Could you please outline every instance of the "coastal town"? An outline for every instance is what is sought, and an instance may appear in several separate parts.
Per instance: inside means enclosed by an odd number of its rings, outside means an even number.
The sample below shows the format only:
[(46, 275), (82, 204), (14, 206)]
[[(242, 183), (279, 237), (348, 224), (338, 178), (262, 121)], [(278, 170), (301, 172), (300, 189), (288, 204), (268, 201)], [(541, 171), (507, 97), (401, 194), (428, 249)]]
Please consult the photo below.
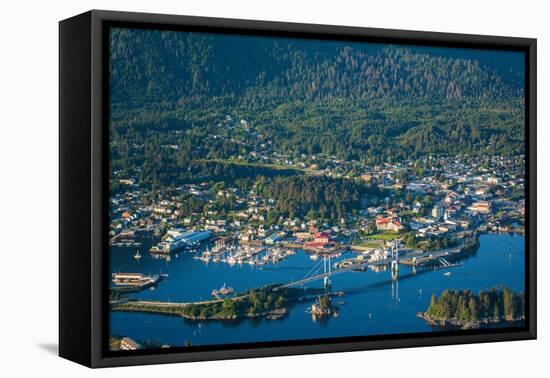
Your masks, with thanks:
[[(523, 60), (512, 53), (490, 68), (480, 52), (462, 50), (459, 57), (440, 49), (364, 43), (271, 40), (235, 36), (195, 38), (192, 33), (151, 33), (113, 32), (109, 130), (109, 302), (110, 350), (140, 349), (308, 339), (323, 337), (362, 336), (496, 326), (496, 322), (523, 322), (522, 302), (525, 279), (526, 182), (524, 74)], [(144, 64), (145, 76), (135, 76), (135, 65)]]
[[(400, 238), (408, 247), (423, 250), (438, 249), (452, 244), (457, 235), (473, 231), (509, 232), (524, 233), (524, 157), (479, 157), (457, 156), (452, 157), (430, 156), (419, 160), (368, 167), (354, 162), (346, 162), (313, 156), (296, 162), (272, 160), (269, 164), (284, 164), (287, 168), (308, 169), (302, 174), (341, 178), (377, 188), (379, 195), (360, 198), (361, 208), (345, 214), (340, 218), (321, 218), (309, 213), (304, 217), (273, 217), (277, 212), (277, 199), (263, 197), (252, 188), (248, 191), (220, 182), (207, 181), (154, 190), (143, 187), (132, 177), (118, 177), (121, 190), (110, 199), (110, 240), (112, 246), (140, 246), (143, 239), (154, 240), (150, 253), (167, 256), (180, 250), (196, 251), (201, 242), (216, 240), (213, 246), (197, 257), (206, 261), (223, 259), (229, 263), (278, 261), (293, 252), (288, 247), (301, 248), (314, 252), (320, 252), (344, 248), (369, 253), (384, 247), (385, 243)], [(264, 255), (247, 261), (239, 256), (257, 256), (262, 251)], [(266, 245), (271, 252), (265, 253)]]
[[(221, 263), (230, 266), (246, 264), (260, 267), (270, 264), (274, 265), (297, 253), (309, 253), (313, 265), (318, 258), (324, 260), (324, 285), (330, 289), (330, 280), (325, 279), (332, 269), (361, 271), (368, 267), (372, 269), (389, 266), (397, 271), (398, 265), (454, 267), (465, 251), (475, 249), (477, 235), (486, 232), (523, 234), (524, 230), (524, 157), (438, 157), (370, 167), (355, 167), (353, 176), (349, 171), (349, 162), (327, 161), (315, 156), (315, 165), (307, 160), (285, 163), (290, 168), (309, 166), (307, 175), (324, 175), (349, 180), (377, 188), (384, 196), (361, 198), (362, 208), (337, 219), (320, 219), (313, 216), (275, 219), (269, 215), (276, 211), (276, 199), (262, 197), (252, 189), (247, 192), (220, 182), (201, 182), (153, 191), (146, 189), (131, 177), (118, 179), (122, 189), (111, 198), (110, 241), (112, 248), (123, 247), (137, 248), (136, 260), (140, 258), (139, 249), (144, 243), (152, 257), (170, 260), (175, 253), (191, 253), (196, 260), (206, 263)], [(121, 294), (143, 290), (159, 283), (166, 275), (145, 276), (142, 272), (113, 273), (112, 291)], [(309, 309), (314, 319), (338, 315), (336, 311), (326, 305), (319, 306), (319, 298)], [(214, 302), (234, 297), (234, 289), (225, 286), (211, 290)], [(394, 265), (392, 260), (398, 247), (401, 251), (401, 260)], [(120, 344), (123, 349), (140, 343), (124, 340)], [(217, 204), (229, 201), (233, 204), (230, 212)], [(269, 311), (268, 316), (278, 318), (288, 311), (282, 308), (276, 317)], [(197, 211), (192, 210), (194, 201), (203, 207)], [(464, 240), (472, 241), (465, 246)]]

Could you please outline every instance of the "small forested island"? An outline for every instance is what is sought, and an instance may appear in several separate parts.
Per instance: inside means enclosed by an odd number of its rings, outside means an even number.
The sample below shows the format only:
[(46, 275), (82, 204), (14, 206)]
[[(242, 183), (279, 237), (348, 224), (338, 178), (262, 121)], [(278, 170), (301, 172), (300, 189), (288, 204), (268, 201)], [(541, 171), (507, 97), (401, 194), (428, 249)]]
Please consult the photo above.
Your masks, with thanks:
[(241, 318), (251, 318), (262, 317), (268, 319), (278, 319), (285, 316), (288, 312), (288, 306), (297, 301), (307, 293), (307, 289), (285, 288), (278, 285), (270, 285), (239, 294), (234, 297), (217, 300), (189, 303), (179, 303), (132, 301), (112, 305), (112, 311), (147, 312), (178, 316), (191, 320), (235, 320)]
[(331, 300), (329, 295), (321, 295), (317, 297), (317, 298), (315, 303), (311, 306), (311, 313), (314, 319), (317, 318), (322, 318), (334, 316), (337, 316), (338, 307), (334, 305)]
[(449, 290), (445, 290), (438, 299), (435, 295), (432, 295), (431, 302), (426, 312), (421, 312), (416, 315), (434, 326), (446, 327), (449, 326), (459, 327), (463, 329), (478, 328), (484, 324), (488, 324), (504, 322), (515, 322), (525, 320), (525, 301), (523, 292), (514, 292), (505, 287), (492, 288), (487, 291), (481, 291), (478, 295), (474, 295), (471, 290), (461, 290), (455, 291)]

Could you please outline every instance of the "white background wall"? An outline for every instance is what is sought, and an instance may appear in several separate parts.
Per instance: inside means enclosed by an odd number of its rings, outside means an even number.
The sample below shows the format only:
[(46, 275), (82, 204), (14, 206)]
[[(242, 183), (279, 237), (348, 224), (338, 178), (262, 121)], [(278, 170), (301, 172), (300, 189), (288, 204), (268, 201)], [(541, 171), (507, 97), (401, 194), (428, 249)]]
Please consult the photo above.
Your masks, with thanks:
[(475, 377), (479, 376), (502, 377), (541, 376), (549, 366), (549, 328), (544, 318), (548, 313), (548, 301), (542, 298), (548, 291), (548, 281), (543, 274), (550, 274), (546, 248), (539, 246), (539, 341), (531, 341), (365, 352), (126, 368), (93, 371), (56, 357), (57, 339), (58, 147), (58, 21), (93, 8), (225, 17), (451, 32), (535, 37), (539, 39), (538, 49), (539, 219), (540, 245), (544, 241), (550, 207), (548, 197), (550, 155), (548, 151), (549, 131), (544, 114), (548, 98), (549, 76), (546, 71), (550, 46), (549, 13), (544, 10), (544, 1), (496, 1), (464, 0), (448, 2), (415, 0), (383, 1), (319, 0), (310, 2), (294, 0), (258, 1), (231, 0), (117, 1), (13, 1), (3, 1), (0, 40), (0, 92), (2, 96), (0, 111), (0, 347), (0, 375), (7, 377), (27, 375), (86, 376), (117, 376), (130, 374), (134, 376), (225, 377), (291, 377), (301, 375), (328, 377), (357, 376), (405, 376)]

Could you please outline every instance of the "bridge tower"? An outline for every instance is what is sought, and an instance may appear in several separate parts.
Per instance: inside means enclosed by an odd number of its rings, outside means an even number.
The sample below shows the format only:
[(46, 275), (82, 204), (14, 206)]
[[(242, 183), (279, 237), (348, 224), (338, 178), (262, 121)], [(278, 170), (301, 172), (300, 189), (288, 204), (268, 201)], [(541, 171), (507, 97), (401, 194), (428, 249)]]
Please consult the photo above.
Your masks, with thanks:
[(393, 243), (392, 246), (392, 253), (391, 268), (392, 276), (393, 278), (397, 278), (397, 276), (399, 269), (399, 248), (395, 248), (395, 252), (394, 250)]
[[(331, 281), (330, 277), (331, 271), (331, 254), (329, 254), (328, 258), (328, 262), (326, 255), (323, 256), (324, 264), (324, 276), (323, 283), (325, 288), (329, 288), (331, 285)], [(328, 267), (327, 269), (327, 265), (328, 263)]]

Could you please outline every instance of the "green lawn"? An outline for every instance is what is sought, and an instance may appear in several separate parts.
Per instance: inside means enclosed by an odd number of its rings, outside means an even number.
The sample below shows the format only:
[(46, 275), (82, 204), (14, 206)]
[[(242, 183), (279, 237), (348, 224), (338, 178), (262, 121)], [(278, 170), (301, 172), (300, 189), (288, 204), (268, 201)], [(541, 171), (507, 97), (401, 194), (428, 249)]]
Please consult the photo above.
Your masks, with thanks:
[(369, 241), (365, 241), (358, 244), (357, 246), (361, 247), (370, 248), (378, 248), (383, 246), (383, 242), (382, 240), (378, 240), (374, 241), (375, 240), (371, 240)]
[(387, 232), (389, 233), (376, 234), (368, 235), (367, 237), (368, 239), (386, 241), (390, 241), (400, 237), (403, 234), (399, 233)]

